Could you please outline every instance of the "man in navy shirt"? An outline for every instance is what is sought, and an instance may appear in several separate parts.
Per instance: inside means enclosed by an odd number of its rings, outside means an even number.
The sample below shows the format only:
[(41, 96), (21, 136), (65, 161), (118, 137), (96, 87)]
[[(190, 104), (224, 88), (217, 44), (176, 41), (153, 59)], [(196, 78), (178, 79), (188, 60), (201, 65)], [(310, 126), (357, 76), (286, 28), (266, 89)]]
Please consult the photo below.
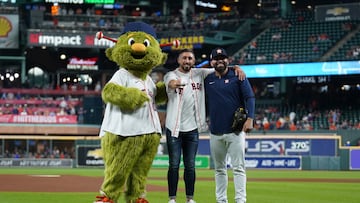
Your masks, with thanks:
[[(210, 59), (210, 65), (215, 68), (215, 72), (207, 76), (205, 80), (205, 89), (208, 115), (210, 119), (210, 147), (215, 169), (216, 195), (216, 203), (228, 203), (227, 192), (228, 180), (226, 158), (230, 157), (233, 170), (235, 193), (235, 203), (246, 203), (246, 180), (245, 157), (245, 134), (253, 128), (253, 122), (255, 107), (255, 97), (251, 85), (247, 79), (243, 80), (239, 80), (232, 69), (228, 67), (229, 61), (225, 50), (221, 48), (216, 48), (211, 52)], [(239, 107), (245, 108), (247, 112), (247, 118), (240, 133), (233, 132), (232, 126), (235, 112)]]

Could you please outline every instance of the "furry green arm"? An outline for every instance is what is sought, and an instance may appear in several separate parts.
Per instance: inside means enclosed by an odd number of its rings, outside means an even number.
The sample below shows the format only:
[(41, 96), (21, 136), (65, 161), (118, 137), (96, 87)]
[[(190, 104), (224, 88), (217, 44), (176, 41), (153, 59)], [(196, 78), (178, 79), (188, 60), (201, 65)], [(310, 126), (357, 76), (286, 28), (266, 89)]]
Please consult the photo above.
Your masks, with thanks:
[(164, 104), (166, 103), (168, 98), (167, 99), (166, 87), (164, 82), (158, 82), (157, 84), (156, 82), (157, 93), (155, 97), (155, 100), (156, 104)]
[(102, 98), (105, 103), (111, 103), (117, 106), (122, 110), (128, 111), (132, 111), (137, 109), (141, 107), (145, 102), (149, 101), (149, 99), (147, 95), (143, 92), (136, 88), (130, 88), (121, 86), (114, 83), (107, 83), (104, 88), (102, 92)]

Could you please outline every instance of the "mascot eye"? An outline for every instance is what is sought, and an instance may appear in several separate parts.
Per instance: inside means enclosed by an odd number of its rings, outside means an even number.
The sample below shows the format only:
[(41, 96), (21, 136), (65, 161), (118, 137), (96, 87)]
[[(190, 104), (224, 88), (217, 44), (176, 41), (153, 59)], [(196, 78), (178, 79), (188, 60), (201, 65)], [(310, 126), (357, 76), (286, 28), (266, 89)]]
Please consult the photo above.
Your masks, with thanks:
[(150, 41), (147, 39), (145, 39), (143, 44), (147, 47), (150, 46)]
[(128, 41), (128, 45), (131, 45), (135, 43), (135, 42), (134, 38), (130, 38)]

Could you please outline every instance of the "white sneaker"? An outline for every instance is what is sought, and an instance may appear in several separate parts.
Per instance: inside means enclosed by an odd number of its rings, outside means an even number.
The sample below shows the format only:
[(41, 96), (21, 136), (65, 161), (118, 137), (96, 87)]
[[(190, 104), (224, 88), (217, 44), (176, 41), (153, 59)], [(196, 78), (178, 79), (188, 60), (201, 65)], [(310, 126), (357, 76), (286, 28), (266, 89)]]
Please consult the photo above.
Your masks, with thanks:
[(169, 203), (176, 203), (175, 199), (172, 199), (167, 202)]
[(197, 203), (192, 199), (190, 199), (190, 200), (185, 203)]

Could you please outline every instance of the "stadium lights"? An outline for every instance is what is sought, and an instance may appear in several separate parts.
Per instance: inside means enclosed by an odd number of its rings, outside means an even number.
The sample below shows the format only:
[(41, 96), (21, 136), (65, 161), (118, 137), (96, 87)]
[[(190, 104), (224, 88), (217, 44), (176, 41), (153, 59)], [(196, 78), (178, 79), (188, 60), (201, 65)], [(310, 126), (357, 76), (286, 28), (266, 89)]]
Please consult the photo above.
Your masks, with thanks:
[(14, 80), (19, 78), (20, 76), (20, 74), (16, 72), (12, 73), (14, 72), (6, 72), (5, 75), (0, 74), (0, 80), (4, 81), (6, 79), (10, 81), (11, 82), (15, 81)]

